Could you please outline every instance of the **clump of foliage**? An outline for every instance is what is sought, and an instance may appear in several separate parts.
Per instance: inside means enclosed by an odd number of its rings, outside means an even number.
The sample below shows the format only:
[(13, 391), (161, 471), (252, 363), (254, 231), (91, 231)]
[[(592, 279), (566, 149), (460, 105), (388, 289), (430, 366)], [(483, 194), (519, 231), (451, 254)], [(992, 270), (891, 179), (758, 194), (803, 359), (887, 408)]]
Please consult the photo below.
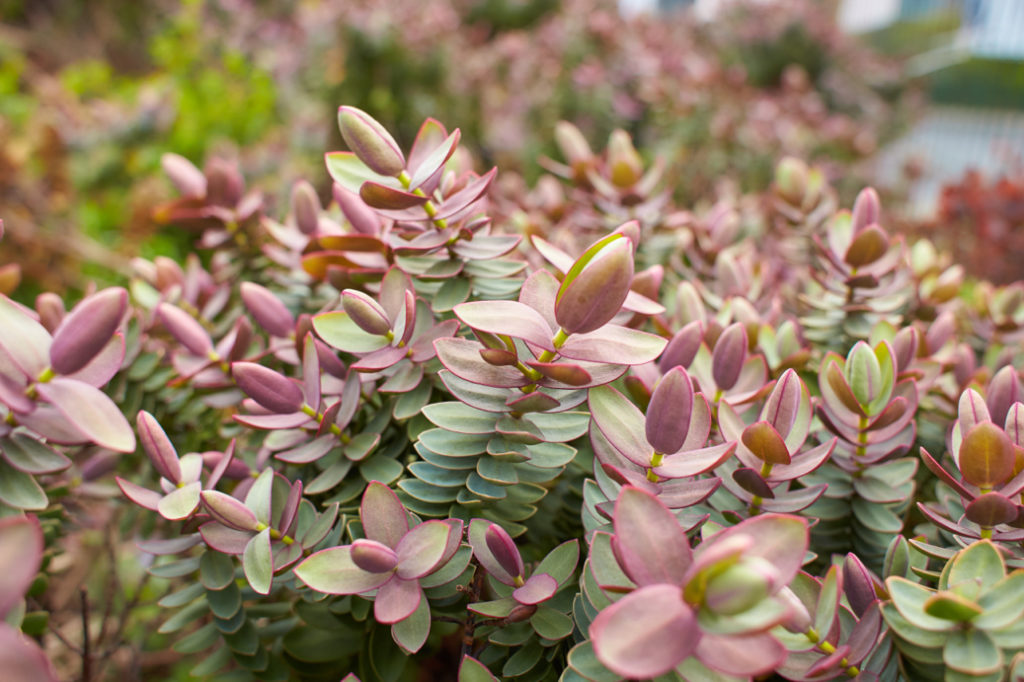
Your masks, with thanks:
[[(553, 131), (566, 159), (528, 192), (495, 188), (496, 168), (480, 173), (459, 149), (462, 134), (428, 118), (408, 149), (366, 111), (343, 105), (337, 123), (348, 150), (326, 154), (333, 195), (326, 206), (307, 182), (293, 185), (287, 214), (276, 220), (234, 165), (214, 158), (201, 170), (181, 155), (165, 155), (162, 166), (181, 196), (158, 209), (159, 220), (194, 233), (201, 256), (136, 262), (129, 286), (98, 290), (69, 308), (56, 294), (42, 294), (31, 308), (0, 297), (0, 506), (0, 547), (25, 547), (0, 584), (1, 634), (32, 680), (57, 679), (29, 633), (47, 638), (19, 606), (44, 604), (46, 585), (31, 584), (75, 524), (76, 501), (96, 495), (136, 516), (138, 559), (174, 586), (160, 598), (160, 629), (195, 676), (226, 680), (493, 680), (749, 680), (773, 674), (785, 679), (942, 680), (1015, 678), (1022, 673), (1021, 600), (1024, 389), (1019, 371), (1024, 307), (1019, 285), (961, 287), (965, 276), (929, 244), (890, 235), (877, 193), (867, 187), (845, 211), (821, 171), (791, 157), (778, 163), (774, 184), (751, 212), (728, 200), (697, 214), (676, 209), (659, 167), (646, 165), (628, 133), (619, 129), (600, 152), (568, 122)], [(105, 663), (91, 659), (88, 627), (81, 650), (84, 671)]]

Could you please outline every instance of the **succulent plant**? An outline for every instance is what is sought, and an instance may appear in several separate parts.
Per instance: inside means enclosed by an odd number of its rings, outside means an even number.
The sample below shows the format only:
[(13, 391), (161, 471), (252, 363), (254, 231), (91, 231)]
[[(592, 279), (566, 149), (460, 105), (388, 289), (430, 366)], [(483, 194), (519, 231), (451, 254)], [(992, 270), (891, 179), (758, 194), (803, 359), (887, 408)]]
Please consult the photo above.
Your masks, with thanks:
[(1017, 570), (1008, 573), (1005, 559), (991, 540), (979, 540), (953, 555), (943, 569), (936, 590), (897, 576), (888, 578), (885, 585), (892, 601), (883, 605), (882, 614), (893, 633), (895, 644), (907, 662), (907, 673), (924, 680), (1001, 679), (1015, 652), (1021, 648), (1020, 618), (1024, 608), (1020, 587), (1024, 572)]

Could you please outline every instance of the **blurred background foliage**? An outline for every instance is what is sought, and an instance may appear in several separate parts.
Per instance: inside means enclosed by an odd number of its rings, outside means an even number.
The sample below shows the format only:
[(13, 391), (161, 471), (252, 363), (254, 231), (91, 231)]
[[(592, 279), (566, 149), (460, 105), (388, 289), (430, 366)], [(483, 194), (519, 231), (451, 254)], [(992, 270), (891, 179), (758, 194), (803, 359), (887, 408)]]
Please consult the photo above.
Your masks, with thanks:
[(322, 152), (343, 147), (333, 120), (339, 102), (367, 109), (408, 145), (415, 133), (412, 123), (431, 115), (461, 130), (481, 165), (496, 163), (532, 182), (540, 175), (539, 156), (555, 154), (553, 127), (561, 119), (573, 121), (596, 147), (617, 127), (629, 131), (646, 156), (661, 156), (678, 179), (682, 201), (710, 200), (728, 182), (739, 192), (767, 186), (775, 160), (786, 154), (837, 164), (867, 158), (883, 139), (897, 132), (908, 108), (898, 64), (839, 33), (827, 5), (810, 0), (793, 3), (789, 13), (739, 5), (708, 26), (681, 14), (624, 20), (611, 0), (361, 0), (306, 2), (295, 0), (100, 0), (84, 3), (49, 0), (2, 0), (0, 31), (0, 205), (20, 251), (24, 282), (17, 295), (29, 299), (43, 289), (80, 289), (89, 279), (107, 283), (124, 279), (132, 256), (184, 255), (191, 238), (155, 228), (150, 213), (170, 192), (157, 170), (162, 153), (174, 151), (201, 165), (213, 155), (240, 162), (248, 180), (280, 207), (293, 179), (307, 176), (326, 197), (329, 188), (321, 164)]

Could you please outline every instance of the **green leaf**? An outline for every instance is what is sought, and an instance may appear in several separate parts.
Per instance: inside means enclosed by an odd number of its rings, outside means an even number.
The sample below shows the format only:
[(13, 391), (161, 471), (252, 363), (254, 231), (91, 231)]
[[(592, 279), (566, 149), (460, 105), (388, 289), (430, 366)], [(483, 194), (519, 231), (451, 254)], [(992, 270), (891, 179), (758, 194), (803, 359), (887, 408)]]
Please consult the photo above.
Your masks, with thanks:
[(0, 457), (0, 502), (16, 509), (31, 511), (44, 510), (48, 502), (46, 494), (32, 476), (11, 467), (4, 459)]
[(457, 305), (467, 300), (470, 294), (472, 285), (471, 281), (467, 278), (463, 277), (455, 277), (446, 280), (434, 296), (431, 305), (433, 311), (437, 313), (450, 311)]
[(228, 556), (211, 550), (206, 552), (200, 559), (199, 566), (201, 584), (207, 589), (216, 591), (224, 589), (235, 580), (235, 568), (233, 560)]
[(934, 649), (937, 653), (947, 640), (950, 631), (940, 632), (921, 629), (913, 625), (901, 615), (896, 607), (891, 603), (883, 603), (882, 608), (882, 614), (887, 624), (898, 637), (921, 649)]
[(533, 573), (545, 573), (553, 577), (560, 587), (571, 577), (575, 570), (579, 559), (579, 541), (574, 539), (561, 544), (551, 551), (537, 566)]
[(471, 603), (468, 607), (470, 611), (491, 618), (504, 618), (508, 616), (518, 603), (511, 597), (506, 597), (501, 599), (489, 601)]
[(192, 676), (202, 678), (206, 677), (215, 673), (226, 665), (231, 661), (232, 657), (231, 650), (227, 647), (221, 647), (189, 671)]
[(163, 608), (176, 608), (182, 606), (191, 602), (205, 594), (205, 587), (200, 583), (194, 583), (184, 588), (169, 594), (160, 599), (157, 603)]
[(965, 582), (979, 583), (983, 592), (1004, 578), (1006, 573), (1004, 561), (999, 551), (991, 541), (983, 540), (973, 544), (956, 555), (949, 570), (948, 581), (948, 587), (953, 588), (960, 583)]
[(1006, 627), (1018, 621), (1024, 613), (1024, 571), (1015, 571), (992, 586), (978, 599), (978, 605), (985, 611), (973, 621), (976, 627), (988, 630)]
[(992, 673), (1001, 669), (1003, 664), (1003, 655), (990, 636), (983, 631), (975, 629), (968, 629), (955, 631), (948, 640), (943, 650), (943, 662), (952, 669), (969, 674), (976, 675)]
[(459, 402), (450, 401), (431, 404), (424, 407), (422, 413), (435, 425), (452, 432), (468, 434), (492, 434), (499, 415), (474, 408)]
[(925, 603), (936, 593), (929, 589), (903, 578), (891, 577), (886, 580), (886, 585), (895, 606), (899, 612), (911, 625), (927, 630), (942, 632), (953, 629), (956, 625), (951, 621), (941, 619), (927, 614), (924, 609)]
[(367, 353), (383, 348), (389, 344), (388, 339), (384, 336), (371, 334), (363, 330), (343, 311), (335, 311), (313, 316), (313, 326), (318, 335), (329, 345), (344, 352), (360, 354)]
[(827, 633), (831, 631), (835, 618), (839, 597), (839, 569), (838, 565), (833, 565), (829, 569), (822, 583), (815, 612), (814, 625), (815, 630), (820, 633)]
[(158, 632), (162, 634), (174, 633), (209, 613), (208, 604), (203, 600), (190, 604), (169, 618), (158, 628)]
[(184, 637), (174, 644), (172, 648), (179, 653), (188, 654), (197, 653), (210, 647), (221, 640), (221, 634), (211, 622), (197, 630)]
[(982, 612), (982, 608), (972, 601), (952, 592), (939, 592), (928, 599), (924, 605), (924, 611), (929, 615), (946, 620), (958, 622), (966, 622), (972, 620)]
[(559, 640), (571, 635), (574, 626), (573, 621), (569, 616), (554, 609), (544, 606), (540, 606), (530, 619), (530, 623), (539, 636), (549, 640)]
[(458, 682), (498, 682), (498, 678), (491, 674), (487, 667), (472, 657), (465, 655), (460, 665), (458, 675)]
[(568, 655), (567, 662), (570, 667), (585, 678), (594, 682), (618, 682), (623, 678), (604, 667), (597, 658), (590, 641), (584, 641), (571, 649)]
[(544, 650), (537, 641), (531, 641), (517, 651), (506, 661), (502, 671), (504, 677), (517, 677), (526, 674), (536, 666), (540, 660)]
[(403, 465), (395, 460), (378, 454), (362, 462), (359, 466), (359, 472), (362, 478), (368, 482), (377, 481), (382, 483), (389, 484), (399, 478), (403, 471)]
[(418, 652), (427, 640), (431, 627), (430, 607), (427, 599), (423, 598), (412, 615), (392, 625), (391, 632), (394, 642), (407, 654), (412, 654)]
[(436, 428), (425, 431), (420, 434), (420, 442), (430, 450), (438, 454), (455, 457), (476, 455), (485, 452), (490, 438), (490, 432), (484, 435), (479, 435), (459, 433), (441, 428)]
[(198, 480), (176, 489), (161, 498), (158, 504), (158, 511), (166, 520), (182, 520), (188, 518), (197, 508), (199, 504), (202, 485)]
[(253, 590), (260, 594), (269, 594), (273, 576), (273, 563), (271, 547), (270, 528), (266, 528), (250, 540), (243, 553), (243, 568), (247, 579)]
[(184, 559), (172, 561), (152, 566), (149, 569), (149, 573), (155, 577), (164, 578), (176, 578), (191, 574), (199, 568), (200, 560), (195, 557), (189, 557)]
[(553, 443), (564, 443), (580, 437), (587, 432), (590, 422), (590, 415), (585, 412), (561, 412), (552, 414), (535, 412), (526, 414), (523, 419), (539, 429), (545, 441)]
[(228, 619), (234, 616), (242, 606), (241, 590), (232, 582), (229, 586), (221, 590), (212, 590), (207, 592), (207, 600), (214, 615), (223, 619)]
[(383, 627), (376, 627), (370, 635), (369, 650), (371, 667), (379, 680), (383, 682), (396, 682), (400, 676), (408, 660), (407, 656), (401, 655), (394, 642)]
[(27, 474), (48, 474), (62, 471), (71, 465), (71, 460), (42, 442), (21, 433), (17, 433), (10, 437), (0, 439), (0, 454), (15, 468)]

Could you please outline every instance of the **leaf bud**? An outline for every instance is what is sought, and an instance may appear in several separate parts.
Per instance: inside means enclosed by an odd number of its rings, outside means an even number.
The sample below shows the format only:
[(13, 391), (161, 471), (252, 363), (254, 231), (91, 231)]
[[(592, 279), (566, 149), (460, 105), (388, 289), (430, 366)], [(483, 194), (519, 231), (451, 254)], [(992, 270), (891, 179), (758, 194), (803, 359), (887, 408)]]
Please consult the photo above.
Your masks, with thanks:
[(274, 337), (288, 337), (295, 329), (295, 320), (288, 308), (269, 290), (261, 285), (250, 282), (243, 282), (240, 287), (240, 293), (244, 304), (252, 316), (261, 327)]
[(294, 183), (291, 194), (291, 206), (296, 226), (303, 233), (309, 235), (315, 233), (318, 229), (321, 207), (319, 199), (313, 186), (307, 181), (303, 180)]
[(608, 164), (612, 183), (621, 189), (631, 187), (639, 181), (643, 173), (642, 160), (627, 132), (621, 129), (617, 129), (611, 133), (608, 145)]
[(161, 158), (161, 165), (165, 173), (181, 195), (186, 198), (203, 198), (207, 192), (207, 178), (193, 163), (183, 156), (172, 153), (165, 153)]
[(721, 615), (736, 615), (754, 607), (771, 594), (774, 587), (776, 573), (773, 566), (763, 559), (746, 558), (710, 578), (704, 596), (704, 604), (711, 612)]
[(880, 224), (880, 199), (876, 190), (871, 187), (866, 187), (859, 192), (856, 198), (852, 211), (852, 227), (854, 235), (870, 225)]
[(964, 436), (957, 457), (957, 463), (964, 480), (971, 484), (983, 489), (990, 489), (1007, 481), (1013, 473), (1016, 458), (1012, 443), (1003, 430), (991, 422), (984, 421), (969, 429)]
[(210, 203), (223, 207), (234, 208), (242, 198), (244, 191), (244, 181), (237, 167), (233, 164), (223, 159), (213, 158), (206, 163), (205, 174), (207, 181), (207, 189), (206, 196)]
[(575, 125), (565, 121), (560, 121), (555, 125), (554, 136), (555, 142), (568, 162), (575, 172), (589, 164), (593, 158), (593, 153), (586, 139)]
[(157, 306), (157, 316), (171, 335), (190, 352), (195, 355), (207, 357), (213, 349), (212, 341), (200, 323), (183, 310), (171, 304), (162, 303)]
[(689, 430), (694, 401), (694, 393), (692, 383), (689, 376), (683, 368), (677, 366), (671, 370), (660, 380), (651, 397), (646, 414), (645, 431), (648, 442), (657, 453), (670, 454), (679, 451), (683, 446)]
[(149, 412), (139, 411), (136, 424), (139, 437), (144, 450), (154, 467), (160, 475), (176, 485), (181, 479), (181, 470), (176, 450), (158, 421)]
[(395, 551), (378, 541), (361, 538), (354, 541), (351, 547), (351, 556), (353, 563), (360, 568), (371, 573), (384, 573), (394, 570), (398, 564), (398, 557)]
[(725, 329), (718, 338), (715, 344), (712, 356), (712, 375), (718, 389), (727, 391), (733, 387), (737, 382), (747, 357), (748, 345), (747, 333), (744, 325), (739, 322), (735, 322)]
[(207, 490), (200, 494), (204, 506), (210, 514), (213, 519), (224, 525), (237, 530), (246, 531), (259, 531), (259, 522), (255, 513), (240, 500), (219, 491)]
[(127, 291), (119, 286), (98, 292), (80, 302), (63, 320), (55, 332), (50, 350), (51, 367), (59, 374), (71, 374), (86, 366), (109, 341), (119, 326), (127, 308), (128, 300)]
[(292, 380), (270, 369), (256, 363), (244, 362), (236, 362), (231, 365), (232, 375), (241, 390), (260, 405), (276, 414), (288, 414), (298, 412), (303, 404), (303, 394), (301, 388)]
[(605, 325), (618, 313), (629, 291), (634, 271), (634, 265), (631, 240), (622, 236), (614, 235), (591, 246), (576, 262), (567, 274), (558, 291), (555, 306), (556, 321), (568, 333), (585, 333), (593, 331)]
[(365, 165), (378, 174), (393, 177), (397, 176), (405, 170), (405, 159), (397, 143), (388, 131), (377, 121), (364, 111), (350, 106), (339, 107), (338, 118), (340, 131), (347, 145)]
[(386, 312), (377, 301), (361, 291), (351, 289), (347, 289), (342, 292), (341, 302), (345, 311), (357, 326), (368, 333), (378, 335), (384, 335), (391, 331), (391, 325)]
[(485, 532), (485, 539), (487, 547), (501, 568), (514, 578), (520, 578), (524, 573), (524, 565), (519, 551), (511, 537), (500, 525), (491, 523)]
[(883, 378), (880, 363), (875, 353), (867, 343), (860, 341), (855, 344), (848, 357), (846, 365), (846, 376), (854, 396), (862, 406), (867, 406), (879, 396), (882, 389)]
[(775, 188), (780, 197), (790, 204), (798, 206), (802, 204), (807, 187), (809, 170), (805, 162), (793, 157), (785, 157), (777, 165), (775, 171)]
[(35, 307), (41, 323), (52, 334), (60, 324), (66, 313), (63, 300), (57, 294), (50, 292), (45, 292), (37, 295)]

